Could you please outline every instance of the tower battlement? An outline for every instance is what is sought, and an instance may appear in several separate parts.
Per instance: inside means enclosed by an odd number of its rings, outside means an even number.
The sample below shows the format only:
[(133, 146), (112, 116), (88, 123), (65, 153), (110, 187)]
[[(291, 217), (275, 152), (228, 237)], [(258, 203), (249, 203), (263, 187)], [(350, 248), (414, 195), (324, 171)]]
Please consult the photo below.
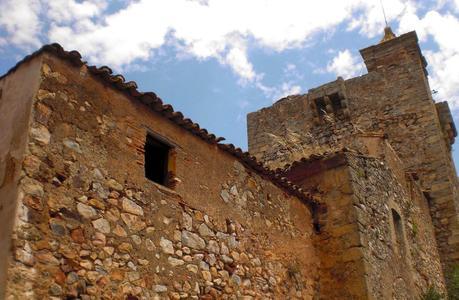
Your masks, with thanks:
[(346, 80), (340, 79), (309, 90), (307, 94), (287, 97), (266, 108), (248, 115), (249, 151), (271, 168), (277, 168), (298, 160), (302, 157), (333, 150), (345, 146), (352, 148), (358, 147), (355, 138), (359, 133), (378, 132), (385, 135), (400, 159), (402, 170), (418, 174), (420, 186), (429, 199), (429, 207), (435, 229), (435, 233), (443, 266), (446, 272), (455, 264), (459, 262), (459, 237), (457, 179), (456, 171), (452, 160), (451, 147), (457, 134), (455, 126), (446, 102), (435, 103), (429, 86), (426, 68), (427, 64), (420, 49), (416, 33), (411, 32), (388, 39), (360, 51), (368, 71), (366, 75)]

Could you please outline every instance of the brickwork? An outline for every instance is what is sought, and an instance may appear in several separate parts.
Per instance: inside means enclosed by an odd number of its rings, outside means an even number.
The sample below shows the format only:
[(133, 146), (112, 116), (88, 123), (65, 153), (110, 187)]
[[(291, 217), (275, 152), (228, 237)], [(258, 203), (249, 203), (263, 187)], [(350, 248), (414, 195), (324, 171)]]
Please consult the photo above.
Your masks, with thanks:
[(459, 262), (458, 211), (457, 177), (451, 155), (451, 145), (454, 141), (456, 130), (446, 103), (434, 103), (426, 75), (426, 63), (420, 51), (415, 33), (411, 32), (362, 50), (361, 52), (368, 70), (368, 74), (347, 80), (340, 79), (310, 90), (306, 95), (288, 97), (280, 100), (272, 106), (248, 115), (249, 151), (272, 168), (278, 168), (311, 154), (334, 150), (346, 145), (351, 146), (358, 134), (370, 132), (379, 132), (388, 136), (388, 141), (401, 159), (404, 171), (417, 173), (420, 179), (419, 183), (423, 191), (427, 193), (430, 200), (430, 212), (443, 265), (447, 274), (452, 265)]

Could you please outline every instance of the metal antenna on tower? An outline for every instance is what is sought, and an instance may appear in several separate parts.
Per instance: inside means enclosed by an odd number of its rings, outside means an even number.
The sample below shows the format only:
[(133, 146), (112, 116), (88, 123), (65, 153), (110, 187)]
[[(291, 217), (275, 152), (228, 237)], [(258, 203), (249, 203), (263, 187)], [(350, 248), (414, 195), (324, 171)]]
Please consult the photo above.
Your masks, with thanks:
[(382, 9), (383, 14), (385, 23), (386, 25), (387, 28), (388, 26), (388, 24), (385, 11), (384, 7), (383, 2), (384, 1), (380, 0), (380, 4)]
[(385, 23), (384, 34), (383, 38), (381, 39), (380, 43), (390, 40), (396, 37), (396, 36), (392, 31), (392, 30), (388, 24), (384, 7), (383, 2), (383, 0), (380, 0), (380, 4), (382, 9), (383, 14)]

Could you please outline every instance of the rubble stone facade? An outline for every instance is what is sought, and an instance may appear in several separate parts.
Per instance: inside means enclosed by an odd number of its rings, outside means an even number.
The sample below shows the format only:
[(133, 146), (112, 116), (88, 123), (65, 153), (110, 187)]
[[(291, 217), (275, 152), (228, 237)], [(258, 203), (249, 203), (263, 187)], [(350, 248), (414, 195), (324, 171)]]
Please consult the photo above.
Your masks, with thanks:
[(0, 79), (0, 216), (4, 223), (0, 228), (0, 298), (14, 299), (415, 299), (431, 286), (445, 293), (445, 268), (455, 261), (456, 177), (450, 155), (455, 129), (446, 103), (433, 104), (425, 74), (425, 66), (414, 32), (362, 50), (370, 73), (362, 77), (345, 81), (341, 79), (312, 90), (307, 95), (287, 97), (273, 106), (249, 115), (249, 149), (264, 165), (246, 152), (226, 144), (162, 102), (154, 93), (141, 93), (134, 82), (126, 82), (121, 75), (113, 75), (110, 68), (87, 66), (76, 51), (66, 52), (58, 45), (48, 45), (23, 60)]
[[(267, 297), (274, 298), (289, 294), (292, 298), (312, 298), (314, 293), (318, 264), (311, 236), (313, 232), (310, 206), (302, 199), (293, 195), (242, 160), (222, 149), (215, 143), (207, 142), (129, 96), (109, 86), (89, 71), (86, 65), (77, 67), (59, 57), (45, 52), (24, 63), (1, 81), (2, 96), (1, 115), (9, 117), (2, 120), (2, 169), (1, 183), (2, 219), (8, 222), (10, 233), (2, 225), (2, 295), (9, 299), (162, 299)], [(174, 147), (175, 186), (165, 186), (151, 181), (145, 177), (144, 141), (150, 132), (160, 136)]]
[[(365, 75), (347, 80), (341, 78), (308, 91), (305, 95), (290, 96), (280, 100), (272, 106), (248, 115), (249, 151), (271, 168), (288, 169), (302, 158), (347, 147), (380, 159), (382, 165), (389, 157), (385, 154), (381, 155), (374, 151), (379, 139), (383, 139), (394, 152), (397, 162), (390, 169), (395, 176), (373, 169), (379, 164), (360, 160), (350, 160), (351, 181), (356, 182), (369, 180), (365, 185), (353, 184), (353, 206), (335, 207), (334, 199), (325, 197), (324, 203), (329, 207), (329, 214), (342, 213), (359, 216), (352, 232), (357, 233), (364, 242), (362, 246), (363, 256), (371, 252), (363, 261), (364, 276), (367, 280), (369, 292), (376, 299), (391, 298), (384, 293), (387, 286), (376, 286), (386, 283), (394, 286), (392, 297), (406, 299), (402, 291), (411, 296), (419, 278), (427, 278), (436, 274), (448, 274), (459, 261), (459, 246), (457, 238), (459, 232), (458, 213), (457, 174), (452, 160), (451, 146), (457, 133), (447, 103), (434, 103), (427, 78), (426, 62), (420, 50), (415, 31), (396, 37), (391, 37), (376, 45), (360, 50), (368, 71)], [(388, 239), (391, 209), (397, 214), (394, 219), (400, 219), (400, 234), (403, 238), (406, 249), (400, 254), (393, 244), (400, 243), (396, 235)], [(426, 231), (435, 231), (424, 238), (426, 245), (411, 239), (413, 232), (419, 233), (419, 221)], [(291, 180), (305, 188), (312, 188), (310, 178), (294, 176), (287, 171), (285, 175)], [(429, 270), (428, 261), (439, 257), (442, 265)], [(386, 264), (387, 272), (383, 272), (381, 267), (375, 274), (372, 270), (379, 265), (376, 257)], [(322, 181), (314, 187), (321, 193), (330, 193), (322, 190), (325, 185)], [(432, 217), (432, 227), (425, 222), (428, 216), (420, 217), (419, 212)], [(398, 267), (405, 265), (400, 270), (409, 273), (396, 276)], [(354, 166), (362, 164), (366, 166), (361, 173)], [(428, 236), (435, 237), (436, 243), (430, 251), (433, 243)], [(393, 243), (384, 251), (383, 243)], [(333, 230), (327, 223), (323, 230)], [(393, 265), (387, 258), (393, 255)]]

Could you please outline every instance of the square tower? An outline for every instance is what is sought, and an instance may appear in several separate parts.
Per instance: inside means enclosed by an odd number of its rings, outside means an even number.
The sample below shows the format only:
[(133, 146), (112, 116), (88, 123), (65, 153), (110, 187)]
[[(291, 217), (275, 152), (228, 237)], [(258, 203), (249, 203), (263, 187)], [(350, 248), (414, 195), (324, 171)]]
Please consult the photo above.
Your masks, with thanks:
[(368, 71), (365, 75), (347, 80), (341, 78), (308, 91), (306, 95), (290, 96), (279, 100), (272, 106), (248, 115), (248, 127), (249, 151), (271, 168), (278, 168), (310, 155), (338, 149), (344, 146), (360, 150), (356, 136), (360, 134), (375, 133), (384, 134), (400, 159), (404, 172), (417, 174), (421, 188), (427, 198), (443, 267), (447, 275), (452, 266), (459, 263), (459, 237), (457, 175), (452, 158), (451, 147), (457, 134), (447, 102), (435, 103), (429, 86), (426, 68), (427, 64), (420, 49), (415, 31), (397, 37), (388, 35), (378, 44), (360, 50)]

